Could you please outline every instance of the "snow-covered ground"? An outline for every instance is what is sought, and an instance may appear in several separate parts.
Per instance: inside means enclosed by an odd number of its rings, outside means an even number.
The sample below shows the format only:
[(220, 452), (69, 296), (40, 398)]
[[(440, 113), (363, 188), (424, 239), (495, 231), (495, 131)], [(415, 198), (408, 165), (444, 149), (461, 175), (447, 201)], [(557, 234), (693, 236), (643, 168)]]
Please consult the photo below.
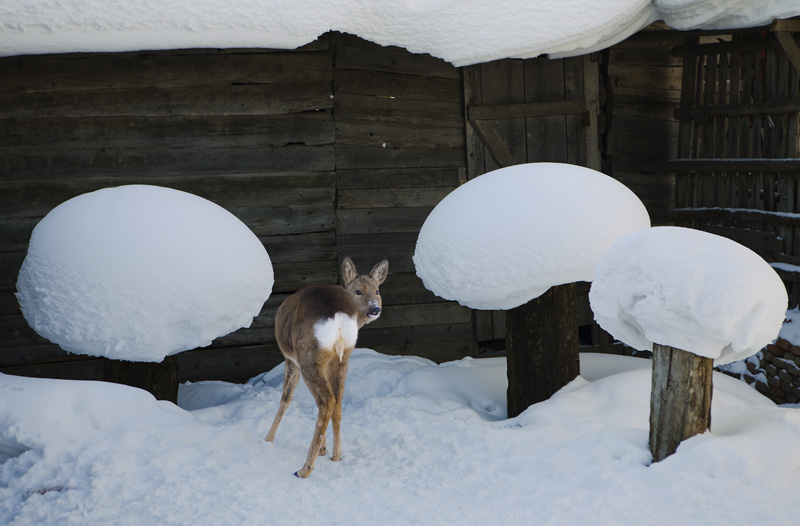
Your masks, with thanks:
[(301, 385), (272, 445), (262, 441), (280, 400), (282, 366), (242, 384), (207, 382), (183, 385), (178, 408), (133, 388), (105, 383), (28, 379), (0, 374), (0, 525), (86, 525), (415, 524), (669, 525), (798, 524), (796, 493), (800, 483), (800, 409), (778, 407), (741, 382), (716, 374), (711, 432), (684, 441), (676, 454), (653, 466), (647, 449), (650, 361), (615, 356), (583, 355), (581, 376), (549, 400), (531, 407), (516, 419), (505, 420), (505, 363), (503, 359), (464, 360), (440, 365), (415, 357), (390, 357), (359, 348), (352, 356), (344, 404), (342, 462), (320, 459), (310, 479), (300, 480), (292, 475), (303, 463), (317, 411), (306, 389)]

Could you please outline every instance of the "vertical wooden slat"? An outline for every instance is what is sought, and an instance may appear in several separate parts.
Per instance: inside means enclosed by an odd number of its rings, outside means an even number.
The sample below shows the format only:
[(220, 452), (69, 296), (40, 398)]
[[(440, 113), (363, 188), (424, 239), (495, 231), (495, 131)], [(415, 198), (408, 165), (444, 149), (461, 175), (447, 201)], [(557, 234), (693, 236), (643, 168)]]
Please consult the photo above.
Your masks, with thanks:
[[(575, 61), (578, 70), (582, 72), (583, 93), (589, 113), (588, 125), (584, 131), (585, 141), (585, 166), (600, 171), (602, 166), (601, 155), (598, 140), (600, 133), (598, 119), (600, 108), (599, 64), (597, 59), (587, 56), (582, 57), (582, 65), (580, 58)], [(579, 156), (576, 161), (582, 164)]]
[[(467, 180), (474, 179), (485, 172), (485, 149), (478, 133), (465, 115), (466, 127), (467, 171)], [(483, 104), (481, 94), (481, 65), (474, 65), (463, 68), (463, 78), (465, 105), (465, 113), (467, 112), (469, 107), (474, 105), (477, 106)]]
[[(694, 104), (694, 90), (696, 79), (696, 63), (698, 59), (698, 55), (685, 55), (683, 58), (683, 73), (680, 106), (683, 108), (691, 108)], [(691, 158), (692, 154), (691, 149), (691, 142), (693, 122), (690, 118), (684, 118), (679, 122), (678, 158)], [(689, 176), (685, 173), (680, 173), (676, 175), (676, 189), (675, 194), (676, 206), (680, 208), (690, 206), (689, 193)]]

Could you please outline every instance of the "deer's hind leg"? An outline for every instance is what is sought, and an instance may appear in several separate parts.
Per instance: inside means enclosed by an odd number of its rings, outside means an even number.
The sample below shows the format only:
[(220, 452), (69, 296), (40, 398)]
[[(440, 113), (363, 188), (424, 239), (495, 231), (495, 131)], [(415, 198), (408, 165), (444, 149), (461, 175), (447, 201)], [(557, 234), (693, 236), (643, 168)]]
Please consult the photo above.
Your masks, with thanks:
[(305, 465), (295, 474), (301, 478), (308, 477), (313, 470), (316, 457), (324, 453), (327, 428), (335, 408), (335, 399), (332, 387), (326, 373), (329, 367), (329, 363), (316, 363), (313, 367), (303, 367), (303, 377), (318, 406), (318, 414), (312, 439), (307, 455)]
[(293, 397), (294, 392), (300, 377), (300, 370), (298, 365), (288, 357), (285, 361), (285, 370), (282, 394), (279, 407), (269, 431), (265, 438), (266, 442), (273, 442), (279, 425)]
[(332, 361), (330, 366), (333, 391), (335, 399), (335, 403), (331, 421), (333, 433), (333, 447), (331, 460), (338, 461), (342, 459), (342, 453), (340, 432), (342, 413), (342, 405), (346, 375), (348, 367), (349, 359), (352, 349), (348, 349), (344, 353), (341, 361), (337, 360)]

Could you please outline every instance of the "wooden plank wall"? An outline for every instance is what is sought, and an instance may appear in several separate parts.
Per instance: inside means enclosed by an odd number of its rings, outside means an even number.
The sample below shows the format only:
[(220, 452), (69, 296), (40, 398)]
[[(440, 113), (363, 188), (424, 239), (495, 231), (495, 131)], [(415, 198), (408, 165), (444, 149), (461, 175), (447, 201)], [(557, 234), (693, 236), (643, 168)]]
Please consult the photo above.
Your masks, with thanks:
[(661, 24), (654, 24), (606, 51), (608, 63), (607, 69), (608, 119), (605, 159), (613, 176), (633, 190), (648, 208), (653, 224), (664, 224), (668, 222), (667, 212), (674, 207), (675, 177), (664, 164), (677, 155), (678, 123), (673, 114), (680, 104), (682, 70), (680, 58), (672, 56), (672, 48), (696, 39), (698, 37), (664, 29)]
[(33, 227), (50, 209), (73, 196), (107, 186), (142, 183), (173, 187), (208, 198), (233, 212), (259, 236), (270, 254), (277, 279), (272, 294), (252, 326), (216, 340), (211, 347), (178, 354), (179, 380), (219, 379), (240, 381), (274, 366), (283, 360), (274, 342), (273, 321), (278, 304), (291, 292), (311, 281), (337, 282), (340, 258), (350, 254), (364, 273), (383, 256), (390, 260), (390, 277), (383, 288), (385, 315), (362, 332), (359, 343), (383, 352), (417, 354), (442, 361), (474, 354), (471, 311), (431, 295), (416, 277), (411, 259), (418, 231), (429, 211), (463, 179), (466, 165), (460, 71), (438, 59), (370, 44), (353, 37), (331, 34), (298, 51), (245, 50), (218, 52), (214, 50), (14, 57), (0, 59), (0, 347), (0, 370), (12, 373), (102, 379), (103, 360), (67, 354), (34, 333), (21, 316), (14, 294), (16, 278)]
[(308, 281), (337, 280), (334, 129), (332, 114), (332, 58), (326, 39), (300, 52), (216, 52), (212, 51), (15, 57), (0, 59), (0, 285), (0, 369), (9, 372), (97, 379), (102, 373), (102, 360), (71, 356), (34, 334), (21, 316), (14, 294), (16, 277), (33, 227), (52, 207), (76, 195), (108, 186), (143, 183), (172, 187), (208, 198), (234, 213), (261, 238), (271, 257), (276, 275), (275, 290), (252, 327), (216, 340), (211, 348), (179, 354), (180, 380), (204, 378), (235, 379), (268, 369), (281, 360), (272, 329), (275, 308), (286, 295)]
[[(582, 56), (552, 61), (545, 57), (523, 60), (502, 60), (464, 67), (464, 89), (467, 108), (530, 103), (557, 103), (586, 99), (587, 93), (585, 71), (590, 70), (594, 76), (588, 81), (595, 92), (592, 98), (597, 100), (596, 65), (591, 58)], [(532, 162), (563, 162), (586, 165), (588, 159), (585, 120), (581, 114), (530, 117), (487, 119), (487, 123), (509, 154), (508, 164)], [(503, 348), (506, 331), (504, 311), (475, 311), (477, 339), (487, 353), (494, 346)], [(472, 124), (467, 124), (468, 178), (472, 179), (500, 167)], [(598, 344), (600, 339), (588, 303), (588, 286), (581, 285), (578, 299), (579, 323), (589, 342), (595, 336), (593, 343)], [(593, 129), (589, 132), (592, 137), (597, 136), (597, 130)]]
[(471, 311), (453, 302), (445, 302), (426, 290), (415, 273), (412, 258), (419, 229), (434, 206), (464, 179), (466, 164), (461, 72), (443, 61), (426, 55), (413, 55), (402, 49), (381, 47), (347, 35), (337, 35), (334, 76), (336, 133), (337, 201), (337, 237), (339, 256), (351, 255), (361, 272), (366, 272), (383, 257), (390, 259), (390, 276), (381, 288), (385, 310), (380, 319), (365, 327), (359, 335), (359, 344), (390, 354), (418, 354), (439, 361), (456, 359), (476, 353)]

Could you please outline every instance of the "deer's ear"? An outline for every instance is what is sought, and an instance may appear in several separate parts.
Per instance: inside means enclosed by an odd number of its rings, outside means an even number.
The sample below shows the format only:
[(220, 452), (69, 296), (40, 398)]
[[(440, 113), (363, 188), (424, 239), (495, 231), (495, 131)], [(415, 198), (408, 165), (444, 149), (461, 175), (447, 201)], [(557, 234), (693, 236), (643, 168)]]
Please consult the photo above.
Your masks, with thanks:
[(341, 268), (342, 277), (344, 281), (344, 285), (345, 287), (358, 277), (358, 275), (355, 264), (349, 257), (344, 257)]
[(371, 277), (379, 284), (384, 282), (388, 274), (388, 260), (385, 259), (374, 266), (370, 273), (370, 277)]

